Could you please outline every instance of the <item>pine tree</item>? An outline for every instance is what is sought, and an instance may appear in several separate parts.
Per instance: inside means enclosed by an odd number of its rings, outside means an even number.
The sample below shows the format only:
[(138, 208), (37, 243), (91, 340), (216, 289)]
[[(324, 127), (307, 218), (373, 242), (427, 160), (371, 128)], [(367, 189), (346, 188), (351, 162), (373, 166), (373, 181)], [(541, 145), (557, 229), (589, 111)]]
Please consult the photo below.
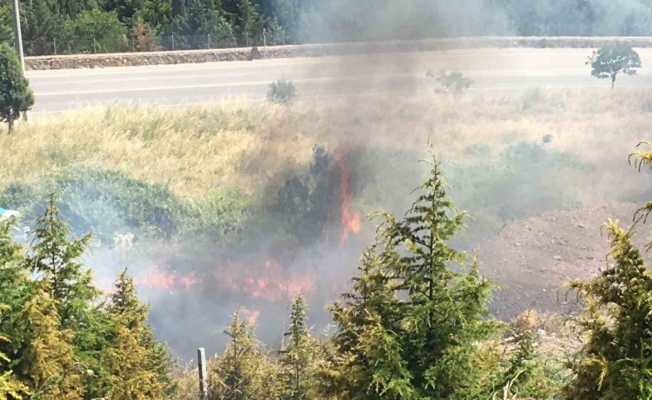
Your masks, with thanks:
[(238, 44), (244, 46), (251, 46), (257, 44), (262, 33), (263, 25), (263, 21), (254, 4), (251, 0), (237, 0), (236, 4), (237, 10), (234, 25), (235, 34), (238, 39)]
[(61, 48), (56, 49), (55, 46), (62, 46), (63, 42), (63, 28), (64, 18), (59, 15), (52, 0), (32, 0), (23, 4), (22, 13), (22, 30), (25, 49), (26, 54), (33, 55), (47, 55), (62, 51)]
[(240, 319), (239, 314), (235, 313), (229, 327), (225, 332), (231, 339), (224, 353), (215, 360), (211, 373), (209, 396), (211, 400), (272, 400), (279, 398), (278, 371), (253, 335), (253, 328), (245, 321)]
[(12, 226), (12, 222), (0, 222), (0, 298), (11, 310), (22, 310), (28, 282), (28, 275), (23, 267), (24, 263), (24, 255), (22, 247), (14, 242), (10, 235)]
[[(28, 394), (26, 386), (19, 381), (15, 377), (11, 367), (11, 359), (4, 353), (0, 350), (0, 400), (13, 399), (21, 400), (24, 395)], [(9, 308), (5, 304), (0, 304), (0, 319), (4, 319), (3, 313)], [(9, 338), (0, 334), (0, 343), (6, 343), (11, 342)]]
[(27, 303), (20, 317), (20, 329), (25, 334), (24, 346), (20, 360), (16, 369), (18, 377), (26, 383), (33, 399), (44, 400), (81, 400), (83, 396), (82, 376), (80, 372), (80, 366), (75, 359), (72, 343), (73, 333), (67, 329), (61, 329), (61, 323), (56, 305), (56, 301), (50, 296), (51, 290), (46, 283), (37, 283), (33, 297)]
[(567, 389), (568, 398), (584, 400), (646, 399), (652, 397), (652, 274), (647, 270), (640, 252), (632, 243), (632, 231), (625, 230), (615, 221), (610, 220), (606, 226), (611, 242), (611, 250), (610, 254), (613, 264), (593, 280), (586, 282), (577, 282), (572, 285), (579, 293), (586, 304), (585, 315), (579, 322), (589, 339), (572, 366), (576, 376), (573, 382)]
[(306, 309), (304, 301), (302, 297), (298, 296), (293, 303), (290, 318), (289, 330), (284, 334), (288, 341), (286, 348), (281, 353), (280, 362), (282, 389), (282, 394), (281, 398), (284, 400), (305, 400), (315, 398), (314, 391), (314, 374), (316, 357), (319, 344), (310, 334), (306, 325)]
[(5, 43), (0, 43), (0, 121), (8, 123), (8, 132), (12, 133), (14, 123), (22, 114), (30, 109), (34, 103), (34, 96), (25, 77), (18, 59), (16, 52)]
[(52, 297), (57, 303), (63, 328), (75, 328), (82, 323), (93, 300), (97, 298), (99, 292), (93, 285), (90, 270), (84, 269), (78, 261), (88, 246), (90, 239), (90, 235), (85, 236), (78, 240), (71, 240), (69, 227), (61, 220), (54, 196), (51, 196), (47, 207), (43, 215), (38, 219), (33, 250), (27, 261), (29, 268), (43, 280), (47, 282)]
[[(383, 397), (390, 399), (403, 395), (408, 399), (411, 393), (409, 377), (396, 344), (396, 336), (392, 333), (392, 329), (398, 329), (400, 321), (400, 305), (383, 264), (383, 256), (379, 254), (376, 246), (372, 246), (363, 255), (358, 271), (358, 276), (354, 278), (352, 291), (344, 295), (346, 302), (334, 304), (330, 309), (338, 330), (332, 341), (335, 354), (330, 355), (319, 371), (321, 390), (324, 395), (343, 400), (356, 399), (379, 399)], [(387, 382), (388, 377), (394, 382)]]
[(421, 194), (404, 219), (399, 220), (387, 214), (378, 232), (377, 243), (366, 252), (361, 262), (360, 273), (346, 304), (336, 304), (332, 309), (333, 317), (339, 329), (334, 339), (337, 355), (324, 372), (327, 393), (344, 393), (344, 399), (410, 399), (433, 398), (439, 399), (464, 398), (468, 383), (477, 378), (473, 364), (474, 343), (487, 337), (495, 331), (496, 323), (486, 319), (490, 284), (479, 275), (477, 265), (473, 264), (468, 272), (464, 272), (466, 261), (464, 255), (449, 246), (448, 242), (461, 227), (464, 215), (456, 211), (447, 196), (438, 163), (434, 161), (430, 177), (421, 187)]
[(75, 354), (89, 376), (84, 381), (84, 390), (87, 395), (99, 398), (105, 395), (108, 389), (106, 385), (106, 371), (101, 361), (101, 357), (113, 333), (112, 321), (102, 309), (98, 301), (99, 291), (93, 286), (90, 270), (84, 268), (78, 261), (86, 249), (90, 240), (90, 235), (77, 240), (70, 240), (70, 229), (62, 221), (52, 195), (44, 213), (38, 220), (32, 252), (27, 259), (25, 264), (35, 275), (37, 279), (45, 283), (50, 295), (56, 303), (62, 329), (72, 331), (74, 335), (73, 340)]
[(146, 322), (148, 310), (138, 299), (133, 281), (124, 270), (116, 282), (108, 312), (115, 327), (115, 335), (105, 352), (103, 363), (107, 368), (109, 376), (109, 397), (114, 400), (133, 400), (160, 399), (165, 398), (172, 394), (173, 388), (170, 374), (172, 365), (166, 350), (163, 346), (156, 342), (151, 331)]
[(186, 48), (204, 48), (209, 45), (213, 46), (217, 45), (227, 47), (233, 45), (235, 40), (231, 26), (227, 21), (218, 5), (212, 0), (188, 0), (181, 5), (179, 5), (181, 12), (173, 15), (172, 19), (168, 27), (166, 27), (166, 34), (175, 35), (175, 48), (183, 47)]

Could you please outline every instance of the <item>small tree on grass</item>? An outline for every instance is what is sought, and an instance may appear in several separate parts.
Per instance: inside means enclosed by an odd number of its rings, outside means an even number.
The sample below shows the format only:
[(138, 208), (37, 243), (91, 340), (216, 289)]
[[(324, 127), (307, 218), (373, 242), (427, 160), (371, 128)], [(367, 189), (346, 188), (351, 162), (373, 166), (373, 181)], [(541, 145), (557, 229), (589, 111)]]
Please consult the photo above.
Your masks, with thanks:
[(617, 44), (604, 47), (593, 53), (587, 61), (587, 65), (591, 65), (591, 75), (600, 79), (610, 79), (612, 89), (614, 88), (617, 76), (621, 72), (630, 75), (636, 74), (636, 69), (641, 68), (641, 62), (640, 57), (637, 52), (630, 47), (622, 44)]
[(17, 56), (14, 50), (6, 44), (0, 42), (0, 121), (7, 123), (9, 133), (13, 132), (13, 124), (21, 115), (32, 107), (34, 103), (34, 97), (28, 82), (23, 73)]

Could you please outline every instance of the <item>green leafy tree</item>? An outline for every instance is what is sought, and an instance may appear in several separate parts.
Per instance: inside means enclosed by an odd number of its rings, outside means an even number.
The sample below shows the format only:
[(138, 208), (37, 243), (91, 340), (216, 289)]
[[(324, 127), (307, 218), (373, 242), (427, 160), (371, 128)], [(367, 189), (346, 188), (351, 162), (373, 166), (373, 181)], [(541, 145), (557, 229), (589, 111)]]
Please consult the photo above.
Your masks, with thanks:
[(587, 64), (591, 66), (591, 75), (600, 79), (610, 79), (612, 90), (615, 86), (617, 76), (620, 72), (630, 75), (636, 74), (636, 69), (641, 68), (641, 62), (639, 54), (629, 46), (620, 44), (606, 46), (593, 53), (593, 55), (588, 59)]
[(97, 9), (93, 9), (81, 13), (65, 23), (64, 30), (66, 50), (72, 53), (101, 53), (122, 51), (126, 49), (127, 39), (127, 29), (119, 20), (116, 12), (108, 12)]
[(19, 319), (21, 331), (25, 334), (24, 346), (20, 360), (16, 368), (17, 375), (29, 388), (32, 399), (45, 400), (83, 400), (82, 376), (79, 365), (74, 355), (72, 342), (73, 334), (70, 330), (61, 328), (56, 301), (50, 295), (51, 291), (47, 283), (37, 284), (33, 297), (26, 304)]
[(276, 365), (271, 361), (261, 345), (254, 337), (252, 327), (235, 313), (229, 327), (225, 332), (231, 339), (229, 344), (223, 353), (213, 363), (209, 385), (209, 400), (271, 400), (279, 398), (278, 371)]
[(146, 321), (148, 312), (147, 307), (141, 304), (137, 296), (133, 280), (123, 271), (116, 282), (114, 292), (111, 296), (111, 302), (108, 308), (108, 312), (115, 326), (115, 334), (112, 340), (105, 350), (103, 361), (109, 372), (109, 398), (116, 400), (133, 400), (160, 399), (170, 397), (174, 391), (171, 376), (172, 363), (164, 347), (154, 340), (153, 334)]
[(456, 211), (446, 193), (439, 165), (434, 161), (430, 177), (421, 187), (421, 193), (404, 219), (400, 220), (386, 214), (375, 244), (364, 255), (360, 272), (346, 303), (333, 306), (333, 317), (339, 329), (334, 339), (337, 355), (325, 371), (327, 393), (343, 393), (343, 399), (415, 399), (430, 398), (441, 399), (474, 398), (469, 389), (482, 371), (474, 364), (477, 342), (489, 338), (496, 330), (497, 324), (486, 318), (490, 284), (480, 276), (475, 264), (465, 272), (465, 255), (448, 246), (448, 242), (461, 227), (464, 215)]
[(103, 6), (104, 10), (111, 12), (115, 12), (120, 22), (128, 26), (132, 26), (132, 21), (134, 17), (139, 11), (143, 9), (145, 4), (145, 0), (103, 0)]
[(142, 10), (139, 12), (144, 22), (155, 29), (159, 33), (166, 24), (168, 24), (172, 17), (172, 3), (167, 0), (145, 0)]
[(292, 306), (289, 328), (285, 335), (287, 342), (286, 348), (281, 351), (280, 364), (280, 377), (282, 385), (281, 400), (305, 400), (318, 398), (315, 392), (315, 368), (318, 355), (319, 344), (310, 334), (306, 322), (306, 307), (302, 297), (298, 295)]
[(0, 121), (7, 123), (9, 134), (13, 131), (14, 121), (18, 119), (21, 115), (32, 107), (34, 103), (34, 97), (27, 80), (24, 75), (18, 58), (14, 50), (4, 43), (0, 43)]

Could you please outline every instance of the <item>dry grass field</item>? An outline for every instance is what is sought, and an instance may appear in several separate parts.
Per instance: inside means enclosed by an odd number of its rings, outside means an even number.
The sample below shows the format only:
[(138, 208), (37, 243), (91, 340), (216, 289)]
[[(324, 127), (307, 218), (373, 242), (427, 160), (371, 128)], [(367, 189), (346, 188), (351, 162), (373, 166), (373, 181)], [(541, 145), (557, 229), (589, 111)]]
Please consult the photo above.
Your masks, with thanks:
[(315, 101), (282, 106), (237, 101), (179, 108), (152, 107), (89, 109), (59, 114), (34, 115), (32, 123), (20, 125), (13, 136), (0, 135), (0, 188), (16, 181), (32, 182), (72, 167), (90, 167), (119, 171), (135, 179), (166, 185), (174, 194), (197, 199), (216, 186), (235, 186), (251, 194), (277, 172), (295, 165), (305, 165), (310, 161), (311, 148), (317, 143), (329, 146), (366, 144), (391, 150), (411, 151), (421, 157), (431, 150), (447, 160), (465, 164), (470, 146), (482, 145), (483, 158), (489, 162), (515, 141), (546, 143), (547, 148), (570, 153), (580, 160), (595, 164), (624, 159), (627, 153), (637, 141), (647, 138), (652, 117), (652, 91), (588, 90), (584, 91), (532, 89), (518, 95), (480, 94), (423, 97), (418, 99), (366, 98), (325, 104)]

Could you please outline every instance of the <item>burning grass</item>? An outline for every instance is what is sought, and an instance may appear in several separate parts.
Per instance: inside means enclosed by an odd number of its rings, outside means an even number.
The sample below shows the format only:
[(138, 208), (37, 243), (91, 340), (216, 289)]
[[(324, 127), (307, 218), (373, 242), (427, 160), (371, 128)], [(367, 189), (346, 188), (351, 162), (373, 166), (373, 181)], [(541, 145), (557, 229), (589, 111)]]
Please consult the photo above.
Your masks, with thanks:
[[(0, 135), (0, 206), (25, 207), (39, 203), (51, 190), (62, 190), (63, 213), (78, 233), (92, 231), (110, 245), (115, 234), (136, 233), (135, 248), (122, 260), (114, 252), (96, 252), (97, 264), (117, 272), (128, 264), (142, 290), (153, 293), (153, 323), (161, 331), (174, 332), (166, 327), (169, 312), (209, 333), (238, 306), (249, 307), (263, 325), (296, 294), (303, 293), (318, 311), (341, 291), (374, 227), (364, 216), (371, 210), (402, 211), (428, 166), (417, 163), (433, 149), (443, 162), (454, 200), (473, 215), (473, 231), (464, 239), (471, 249), (481, 239), (486, 240), (511, 222), (544, 212), (616, 201), (636, 201), (645, 197), (640, 175), (633, 174), (623, 157), (639, 139), (648, 137), (652, 92), (587, 90), (536, 90), (508, 94), (469, 93), (458, 96), (435, 96), (410, 99), (368, 98), (322, 104), (316, 101), (295, 102), (291, 107), (238, 102), (178, 108), (150, 107), (94, 109), (54, 115), (35, 115), (31, 124), (19, 126), (13, 136)], [(175, 348), (189, 353), (186, 337), (166, 337)], [(215, 318), (205, 322), (206, 309), (217, 310)], [(618, 185), (618, 195), (610, 189)]]
[(552, 135), (550, 148), (570, 152), (587, 161), (603, 160), (606, 154), (625, 154), (635, 140), (646, 135), (649, 128), (651, 92), (585, 90), (581, 91), (561, 90), (556, 91), (532, 90), (525, 93), (505, 95), (471, 94), (463, 96), (437, 96), (407, 100), (374, 98), (352, 103), (345, 101), (325, 105), (315, 102), (303, 102), (290, 107), (236, 102), (180, 108), (138, 107), (115, 107), (49, 115), (35, 115), (31, 124), (19, 126), (14, 136), (0, 135), (0, 189), (15, 181), (34, 182), (46, 175), (54, 175), (73, 167), (95, 168), (120, 172), (137, 180), (163, 185), (176, 195), (197, 200), (217, 187), (238, 187), (251, 194), (256, 193), (279, 171), (309, 163), (312, 147), (316, 144), (334, 145), (343, 142), (363, 143), (389, 149), (413, 151), (421, 157), (427, 149), (428, 143), (448, 160), (464, 162), (470, 145), (486, 144), (485, 158), (497, 157), (514, 140), (540, 142), (545, 135)]

